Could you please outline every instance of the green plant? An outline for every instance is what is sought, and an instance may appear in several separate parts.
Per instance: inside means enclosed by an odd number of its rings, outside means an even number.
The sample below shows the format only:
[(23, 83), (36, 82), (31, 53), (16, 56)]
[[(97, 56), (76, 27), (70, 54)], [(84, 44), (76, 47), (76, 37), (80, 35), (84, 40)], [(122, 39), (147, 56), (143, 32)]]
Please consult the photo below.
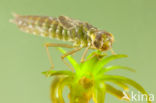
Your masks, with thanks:
[[(70, 63), (71, 63), (75, 70), (75, 72), (67, 71), (57, 71), (53, 70), (44, 72), (45, 75), (49, 77), (55, 77), (55, 78), (52, 83), (51, 90), (51, 94), (52, 102), (55, 103), (65, 103), (62, 94), (64, 87), (66, 86), (69, 88), (70, 92), (68, 96), (70, 101), (70, 103), (89, 103), (90, 99), (93, 98), (94, 103), (104, 103), (106, 93), (109, 93), (115, 96), (120, 99), (123, 99), (124, 93), (120, 90), (115, 88), (107, 82), (112, 82), (125, 90), (128, 90), (130, 85), (132, 86), (142, 93), (148, 95), (148, 103), (152, 103), (149, 100), (149, 96), (142, 86), (130, 79), (122, 76), (115, 75), (111, 75), (105, 74), (109, 71), (117, 69), (121, 69), (128, 70), (133, 72), (134, 70), (130, 68), (122, 66), (106, 66), (106, 64), (113, 60), (126, 57), (128, 56), (124, 55), (117, 55), (105, 56), (101, 56), (101, 53), (97, 52), (95, 53), (95, 52), (91, 54), (87, 57), (89, 58), (93, 55), (96, 54), (97, 55), (93, 57), (87, 61), (79, 64), (70, 56), (67, 57)], [(61, 48), (58, 49), (63, 53), (65, 53), (65, 51)], [(128, 99), (124, 99), (127, 100), (128, 102)]]

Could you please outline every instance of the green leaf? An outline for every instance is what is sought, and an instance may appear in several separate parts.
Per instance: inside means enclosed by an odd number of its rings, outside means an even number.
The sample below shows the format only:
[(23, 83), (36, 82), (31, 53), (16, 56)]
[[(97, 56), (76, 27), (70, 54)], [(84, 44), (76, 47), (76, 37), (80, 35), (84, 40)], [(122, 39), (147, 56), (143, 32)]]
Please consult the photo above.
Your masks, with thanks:
[[(74, 69), (75, 69), (79, 68), (79, 64), (72, 58), (73, 57), (69, 55), (68, 57), (67, 55), (67, 58), (72, 65), (73, 65)], [(60, 52), (62, 52), (64, 54), (67, 52), (61, 48), (58, 48)]]
[(128, 99), (124, 98), (126, 99), (123, 98), (124, 96), (123, 92), (120, 90), (119, 90), (108, 84), (104, 84), (106, 85), (106, 92), (107, 92), (115, 96), (120, 99), (123, 99), (129, 101), (129, 99)]
[(70, 76), (74, 75), (74, 73), (70, 71), (56, 71), (53, 70), (49, 71), (42, 72), (45, 76), (49, 77), (57, 75), (65, 75)]
[(96, 64), (98, 60), (95, 56), (93, 57), (92, 57), (88, 60), (83, 63), (80, 64), (80, 65), (81, 70), (79, 71), (89, 72), (93, 72), (94, 69), (96, 65), (94, 64)]
[(106, 76), (101, 77), (101, 80), (108, 81), (123, 81), (121, 82), (126, 83), (132, 86), (142, 93), (142, 94), (146, 94), (148, 97), (148, 103), (151, 103), (151, 101), (149, 101), (149, 95), (148, 94), (141, 85), (134, 81), (128, 78), (121, 76), (108, 75), (104, 75)]
[(57, 77), (53, 80), (51, 87), (51, 98), (53, 102), (54, 103), (64, 103), (64, 100), (62, 94), (62, 88), (60, 88), (60, 85), (61, 81), (65, 78), (61, 78)]
[(109, 67), (105, 67), (98, 72), (101, 74), (102, 74), (109, 71), (119, 69), (127, 70), (133, 72), (135, 72), (135, 70), (131, 68), (123, 66), (107, 66)]
[(126, 84), (121, 81), (112, 81), (113, 83), (119, 86), (125, 90), (125, 91), (129, 90), (129, 88)]
[(104, 83), (100, 83), (94, 87), (93, 92), (93, 101), (96, 103), (104, 103), (106, 91), (106, 88)]
[(99, 70), (103, 69), (101, 68), (105, 66), (103, 65), (105, 65), (109, 62), (116, 59), (127, 57), (127, 55), (112, 55), (105, 58), (101, 58), (103, 59), (99, 60), (97, 64), (96, 63), (97, 72), (99, 72)]
[(62, 95), (64, 87), (65, 87), (66, 84), (68, 86), (71, 82), (72, 84), (72, 81), (73, 79), (69, 77), (55, 77), (52, 83), (51, 88), (51, 98), (53, 102), (54, 103), (65, 103)]

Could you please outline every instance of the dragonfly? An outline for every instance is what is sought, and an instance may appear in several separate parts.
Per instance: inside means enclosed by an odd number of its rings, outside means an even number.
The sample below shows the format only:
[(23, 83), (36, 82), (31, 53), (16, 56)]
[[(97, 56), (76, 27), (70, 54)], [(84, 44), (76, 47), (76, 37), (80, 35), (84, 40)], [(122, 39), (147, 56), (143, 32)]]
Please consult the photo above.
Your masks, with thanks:
[(13, 19), (10, 20), (10, 21), (18, 26), (18, 28), (24, 32), (30, 33), (31, 34), (49, 38), (61, 40), (68, 41), (72, 42), (72, 45), (67, 44), (51, 43), (46, 43), (45, 45), (48, 56), (51, 66), (51, 68), (55, 68), (54, 67), (53, 61), (48, 48), (51, 47), (56, 47), (73, 48), (72, 50), (68, 52), (61, 56), (61, 59), (65, 62), (63, 63), (67, 64), (64, 60), (65, 57), (69, 55), (71, 55), (77, 52), (83, 48), (86, 48), (83, 53), (81, 58), (81, 62), (84, 62), (85, 60), (85, 56), (87, 55), (88, 49), (94, 49), (103, 52), (109, 50), (114, 54), (113, 49), (112, 51), (112, 46), (114, 39), (113, 35), (111, 33), (104, 30), (101, 30), (95, 27), (87, 22), (85, 22), (75, 19), (65, 16), (52, 17), (46, 16), (39, 16), (25, 15), (21, 15), (14, 13), (13, 15)]

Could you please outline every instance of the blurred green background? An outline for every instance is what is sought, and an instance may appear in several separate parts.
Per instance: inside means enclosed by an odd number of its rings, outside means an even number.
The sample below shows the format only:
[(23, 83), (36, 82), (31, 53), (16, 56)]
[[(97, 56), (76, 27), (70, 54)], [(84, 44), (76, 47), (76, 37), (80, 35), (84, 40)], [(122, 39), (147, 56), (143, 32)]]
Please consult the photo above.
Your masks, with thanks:
[[(13, 24), (9, 23), (9, 19), (12, 18), (11, 12), (15, 12), (22, 15), (36, 15), (55, 16), (64, 15), (84, 21), (87, 21), (97, 27), (108, 31), (114, 34), (115, 40), (113, 47), (114, 51), (119, 54), (126, 54), (129, 56), (128, 58), (119, 60), (113, 63), (131, 67), (138, 71), (135, 73), (130, 73), (122, 71), (114, 71), (113, 74), (119, 74), (131, 78), (135, 80), (143, 86), (149, 93), (156, 94), (156, 65), (155, 67), (156, 61), (155, 59), (156, 55), (156, 50), (155, 46), (156, 42), (156, 0), (0, 0), (0, 103), (51, 103), (49, 89), (51, 81), (51, 78), (47, 78), (40, 73), (47, 70), (51, 67), (50, 66), (45, 49), (43, 45), (48, 42), (54, 42), (52, 43), (61, 42), (62, 44), (62, 41), (53, 40), (46, 38), (39, 37), (28, 34), (22, 32)], [(60, 58), (61, 54), (55, 47), (50, 49), (51, 54), (55, 59), (55, 68), (68, 70), (68, 68), (62, 63)], [(110, 95), (106, 95), (106, 103), (126, 103), (123, 101), (121, 101)], [(82, 51), (73, 56), (79, 61)], [(135, 102), (138, 103), (146, 103), (144, 102)]]

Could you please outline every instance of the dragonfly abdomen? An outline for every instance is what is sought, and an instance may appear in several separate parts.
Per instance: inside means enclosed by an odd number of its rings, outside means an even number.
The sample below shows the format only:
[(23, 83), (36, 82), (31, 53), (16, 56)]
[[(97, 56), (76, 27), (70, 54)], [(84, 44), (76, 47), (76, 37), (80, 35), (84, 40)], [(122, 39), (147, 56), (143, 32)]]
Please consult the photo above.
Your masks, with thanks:
[(15, 18), (16, 19), (12, 20), (22, 31), (30, 33), (35, 35), (39, 35), (44, 37), (55, 38), (60, 40), (71, 41), (72, 41), (74, 46), (78, 46), (85, 47), (90, 45), (91, 43), (91, 38), (87, 35), (87, 31), (85, 30), (84, 29), (83, 25), (77, 27), (72, 29), (67, 29), (61, 25), (57, 18), (54, 18), (46, 16), (22, 16), (15, 14)]
[(38, 35), (45, 36), (45, 37), (49, 36), (48, 31), (50, 27), (50, 23), (51, 25), (52, 23), (53, 22), (55, 18), (53, 18), (45, 16), (41, 17), (42, 16), (21, 16), (16, 14), (13, 16), (15, 16), (14, 20), (11, 21), (14, 22), (22, 31), (34, 34), (34, 35)]

